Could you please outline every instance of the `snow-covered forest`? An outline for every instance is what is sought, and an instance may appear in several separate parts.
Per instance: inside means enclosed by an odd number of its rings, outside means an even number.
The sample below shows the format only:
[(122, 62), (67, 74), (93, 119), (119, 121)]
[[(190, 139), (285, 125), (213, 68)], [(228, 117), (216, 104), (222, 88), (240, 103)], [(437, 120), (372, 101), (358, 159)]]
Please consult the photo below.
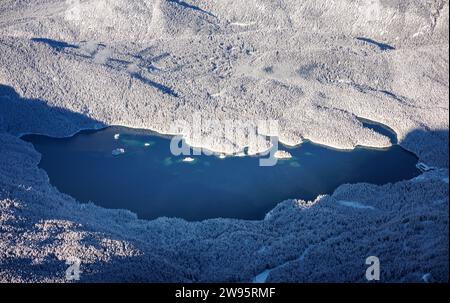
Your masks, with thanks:
[[(1, 0), (0, 5), (0, 281), (65, 281), (66, 260), (74, 254), (81, 259), (85, 281), (104, 281), (247, 282), (268, 269), (267, 282), (364, 282), (365, 258), (376, 254), (382, 261), (384, 282), (415, 282), (448, 280), (448, 196), (449, 62), (448, 0), (245, 0)], [(350, 149), (360, 146), (380, 148), (391, 145), (390, 139), (363, 126), (361, 118), (381, 123), (395, 131), (400, 145), (417, 155), (421, 161), (435, 169), (415, 179), (382, 186), (366, 184), (343, 185), (333, 195), (320, 197), (314, 202), (291, 200), (281, 203), (262, 221), (219, 219), (190, 223), (177, 219), (139, 220), (129, 211), (103, 209), (92, 204), (81, 204), (52, 186), (45, 172), (37, 167), (41, 156), (19, 137), (24, 134), (43, 134), (58, 137), (70, 136), (83, 129), (97, 129), (111, 124), (149, 129), (168, 134), (173, 121), (191, 118), (195, 113), (221, 120), (277, 120), (280, 125), (280, 141), (294, 146), (306, 140), (341, 149)], [(226, 154), (228, 144), (245, 148), (244, 138), (227, 138), (211, 131), (207, 142), (188, 142)]]

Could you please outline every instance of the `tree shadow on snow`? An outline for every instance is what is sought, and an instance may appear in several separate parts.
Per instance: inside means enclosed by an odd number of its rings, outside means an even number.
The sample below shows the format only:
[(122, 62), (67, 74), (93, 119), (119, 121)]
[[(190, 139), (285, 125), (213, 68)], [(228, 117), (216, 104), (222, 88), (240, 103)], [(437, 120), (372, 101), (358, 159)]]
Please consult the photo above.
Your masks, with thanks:
[(375, 40), (369, 38), (363, 37), (357, 37), (356, 39), (360, 41), (367, 42), (365, 43), (371, 44), (376, 46), (382, 51), (396, 50), (395, 49), (395, 47), (391, 46), (391, 45), (375, 41)]
[(32, 38), (31, 41), (45, 44), (47, 45), (56, 51), (62, 51), (67, 48), (76, 49), (80, 48), (79, 47), (75, 45), (66, 43), (66, 42), (54, 40), (46, 38)]
[(131, 77), (136, 79), (147, 85), (157, 89), (158, 91), (159, 89), (162, 93), (167, 94), (173, 97), (178, 97), (178, 95), (174, 90), (169, 87), (156, 82), (144, 77), (138, 73), (130, 73)]
[(194, 10), (208, 15), (212, 17), (216, 17), (216, 16), (212, 14), (212, 13), (202, 9), (197, 6), (193, 5), (181, 0), (168, 0), (168, 2), (176, 4), (185, 8)]
[(403, 147), (413, 152), (420, 157), (423, 162), (428, 165), (445, 168), (449, 167), (449, 129), (431, 130), (416, 129), (407, 134), (407, 135), (400, 143)]
[(12, 87), (0, 84), (0, 130), (16, 135), (30, 133), (45, 133), (49, 135), (57, 136), (61, 136), (61, 130), (64, 130), (65, 135), (69, 135), (81, 128), (101, 128), (106, 125), (92, 118), (88, 117), (88, 111), (86, 110), (82, 113), (77, 113), (67, 109), (49, 105), (46, 101), (39, 99), (32, 99), (22, 98)]

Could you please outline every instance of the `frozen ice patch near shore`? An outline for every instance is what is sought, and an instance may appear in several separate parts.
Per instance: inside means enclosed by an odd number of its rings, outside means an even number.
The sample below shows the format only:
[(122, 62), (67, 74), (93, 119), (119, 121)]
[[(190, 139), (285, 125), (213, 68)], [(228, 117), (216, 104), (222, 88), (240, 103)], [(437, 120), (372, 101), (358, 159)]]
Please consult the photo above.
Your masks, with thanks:
[(274, 156), (276, 159), (283, 160), (291, 159), (292, 157), (292, 156), (289, 152), (280, 150), (276, 152)]
[(266, 283), (268, 277), (269, 277), (271, 270), (266, 270), (256, 276), (255, 277), (252, 282), (255, 283)]
[(342, 205), (342, 206), (359, 209), (364, 209), (375, 210), (375, 208), (371, 206), (365, 205), (359, 202), (354, 201), (350, 201), (340, 200), (342, 201), (338, 201), (338, 204)]
[(112, 151), (112, 153), (113, 156), (118, 156), (124, 154), (125, 154), (125, 149), (121, 148), (118, 148)]
[(286, 261), (286, 262), (280, 265), (273, 268), (264, 270), (264, 271), (257, 275), (252, 279), (252, 283), (266, 283), (271, 273), (272, 272), (278, 269), (291, 265), (296, 262), (303, 262), (307, 256), (314, 245), (309, 245), (303, 252), (299, 257), (293, 260)]

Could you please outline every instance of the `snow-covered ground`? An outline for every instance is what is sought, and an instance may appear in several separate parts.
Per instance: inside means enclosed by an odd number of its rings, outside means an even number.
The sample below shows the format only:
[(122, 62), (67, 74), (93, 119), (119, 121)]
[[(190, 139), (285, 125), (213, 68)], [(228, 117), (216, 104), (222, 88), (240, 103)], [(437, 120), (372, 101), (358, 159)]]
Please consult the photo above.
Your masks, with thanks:
[[(436, 281), (448, 281), (448, 132), (449, 126), (448, 1), (402, 0), (379, 1), (253, 0), (97, 0), (75, 1), (51, 0), (2, 0), (0, 7), (0, 281), (63, 281), (67, 258), (76, 256), (82, 260), (83, 279), (93, 281), (251, 281), (259, 274), (268, 270), (266, 281), (364, 281), (365, 259), (373, 254), (381, 258), (383, 281), (420, 281), (424, 275)], [(163, 133), (173, 133), (172, 123), (180, 119), (189, 120), (195, 113), (223, 120), (279, 120), (282, 143), (296, 145), (306, 139), (329, 146), (348, 149), (357, 146), (384, 147), (391, 144), (389, 139), (363, 126), (359, 117), (381, 123), (395, 131), (402, 146), (415, 153), (425, 164), (439, 168), (415, 179), (385, 186), (362, 184), (341, 186), (332, 196), (322, 197), (312, 205), (294, 200), (282, 203), (261, 222), (220, 219), (194, 223), (162, 218), (151, 222), (141, 221), (128, 212), (107, 210), (91, 205), (82, 205), (52, 187), (45, 173), (37, 167), (39, 155), (32, 146), (18, 139), (19, 134), (38, 133), (61, 137), (70, 135), (82, 129), (116, 125), (150, 129)], [(187, 143), (225, 154), (241, 150), (248, 143), (243, 137), (226, 138), (212, 131), (208, 141)], [(299, 259), (308, 247), (308, 254)]]

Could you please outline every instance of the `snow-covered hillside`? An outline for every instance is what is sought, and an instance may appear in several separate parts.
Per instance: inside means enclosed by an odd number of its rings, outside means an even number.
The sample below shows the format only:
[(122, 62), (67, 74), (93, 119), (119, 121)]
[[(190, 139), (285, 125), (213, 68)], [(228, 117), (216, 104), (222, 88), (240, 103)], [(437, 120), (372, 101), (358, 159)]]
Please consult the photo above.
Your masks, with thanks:
[[(4, 84), (12, 86), (22, 97), (43, 99), (51, 105), (63, 107), (105, 123), (149, 128), (164, 133), (170, 132), (171, 121), (181, 118), (188, 119), (195, 112), (223, 119), (278, 119), (282, 127), (281, 140), (293, 146), (305, 139), (340, 148), (352, 148), (358, 145), (382, 147), (390, 144), (387, 139), (362, 127), (357, 116), (380, 122), (394, 128), (402, 141), (410, 131), (419, 128), (448, 129), (448, 78), (448, 59), (447, 4), (439, 2), (423, 5), (419, 2), (397, 3), (370, 1), (234, 1), (142, 1), (123, 0), (97, 1), (39, 1), (33, 5), (27, 2), (11, 6), (2, 4), (0, 78)], [(205, 147), (219, 151), (230, 152), (224, 141), (219, 138)], [(241, 148), (243, 144), (238, 138), (234, 142)], [(198, 146), (207, 144), (202, 142), (190, 142)], [(17, 133), (30, 130), (17, 128)]]
[[(116, 280), (131, 280), (128, 276), (119, 277), (119, 262), (130, 265), (145, 259), (149, 266), (162, 258), (175, 267), (173, 275), (159, 280), (247, 280), (264, 270), (296, 259), (311, 242), (322, 251), (310, 252), (317, 261), (327, 249), (342, 253), (333, 256), (330, 264), (344, 264), (332, 274), (322, 267), (316, 275), (310, 271), (273, 273), (273, 280), (358, 280), (349, 270), (360, 264), (344, 256), (345, 246), (335, 246), (336, 241), (349, 238), (348, 244), (360, 248), (358, 254), (370, 253), (370, 243), (384, 236), (386, 225), (392, 228), (404, 245), (388, 240), (382, 244), (393, 251), (389, 264), (393, 281), (417, 281), (430, 270), (438, 280), (448, 279), (448, 233), (441, 231), (448, 227), (448, 176), (448, 153), (449, 41), (448, 0), (301, 0), (3, 0), (0, 4), (0, 220), (0, 280), (20, 280), (33, 271), (28, 264), (43, 264), (43, 272), (32, 276), (33, 281), (59, 280), (53, 275), (68, 251), (76, 251), (97, 270), (112, 270)], [(382, 123), (395, 130), (402, 146), (413, 152), (424, 162), (442, 170), (418, 182), (413, 180), (382, 187), (359, 185), (344, 187), (346, 202), (364, 198), (374, 210), (351, 210), (338, 216), (347, 227), (333, 236), (324, 230), (338, 222), (329, 214), (342, 208), (342, 204), (327, 203), (307, 209), (284, 206), (278, 221), (249, 222), (222, 220), (189, 224), (178, 220), (142, 222), (130, 215), (89, 206), (84, 207), (53, 189), (44, 175), (37, 168), (38, 157), (32, 147), (17, 139), (18, 135), (28, 133), (68, 136), (82, 129), (114, 124), (150, 129), (163, 133), (173, 133), (172, 123), (180, 119), (189, 120), (195, 113), (223, 120), (277, 120), (280, 124), (280, 140), (293, 146), (307, 139), (332, 147), (348, 149), (358, 146), (385, 147), (391, 144), (389, 139), (363, 126), (360, 117)], [(246, 147), (247, 141), (240, 137), (228, 138), (212, 131), (207, 141), (189, 143), (220, 152), (232, 152)], [(420, 261), (429, 253), (420, 242), (427, 237), (435, 239), (428, 243), (435, 259), (424, 265), (399, 259), (403, 254), (416, 255)], [(299, 222), (314, 215), (317, 225), (311, 224), (302, 240), (290, 241), (303, 233), (304, 227), (289, 222)], [(189, 241), (201, 243), (177, 262), (176, 252)], [(222, 255), (222, 274), (211, 276), (217, 269), (211, 260)], [(261, 262), (241, 264), (258, 256), (262, 247), (268, 247)], [(367, 234), (361, 234), (356, 220), (375, 223), (366, 227)], [(48, 249), (40, 251), (39, 239), (49, 239)], [(144, 269), (139, 279), (158, 280)], [(377, 210), (387, 200), (394, 205)], [(243, 248), (240, 238), (250, 242)], [(410, 265), (412, 273), (400, 269)], [(100, 242), (105, 252), (96, 251)], [(13, 243), (18, 234), (26, 235)], [(100, 276), (92, 275), (92, 280), (101, 280)], [(279, 237), (279, 246), (272, 242)], [(333, 196), (324, 201), (340, 199)]]

